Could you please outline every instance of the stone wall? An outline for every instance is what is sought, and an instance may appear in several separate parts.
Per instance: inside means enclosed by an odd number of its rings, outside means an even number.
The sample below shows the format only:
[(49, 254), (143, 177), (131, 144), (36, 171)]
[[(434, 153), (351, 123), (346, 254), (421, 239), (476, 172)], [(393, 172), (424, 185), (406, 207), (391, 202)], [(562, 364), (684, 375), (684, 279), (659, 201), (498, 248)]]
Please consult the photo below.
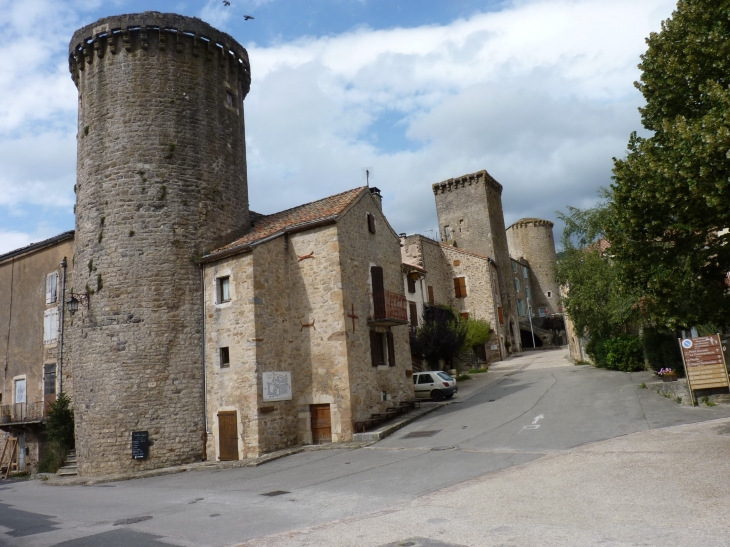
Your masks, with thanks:
[[(195, 259), (227, 233), (248, 226), (243, 100), (251, 83), (246, 51), (230, 37), (194, 18), (151, 12), (105, 18), (76, 32), (70, 44), (70, 70), (79, 92), (76, 240), (74, 263), (75, 291), (91, 293), (90, 309), (76, 315), (68, 339), (74, 370), (78, 468), (81, 475), (135, 471), (200, 460), (203, 452), (203, 392), (201, 278)], [(131, 432), (148, 430), (152, 444), (148, 460), (131, 459)]]

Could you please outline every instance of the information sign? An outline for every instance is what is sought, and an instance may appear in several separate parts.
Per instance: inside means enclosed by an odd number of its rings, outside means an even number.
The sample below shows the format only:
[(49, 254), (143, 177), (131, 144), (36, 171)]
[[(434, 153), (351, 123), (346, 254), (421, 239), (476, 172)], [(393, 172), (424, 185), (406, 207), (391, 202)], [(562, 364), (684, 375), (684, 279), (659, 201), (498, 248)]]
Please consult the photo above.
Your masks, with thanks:
[(148, 431), (132, 431), (132, 459), (147, 459), (149, 454), (149, 438)]
[(694, 400), (693, 390), (730, 387), (730, 378), (726, 367), (722, 345), (719, 334), (715, 335), (686, 339), (679, 339), (689, 388), (693, 404)]
[(291, 372), (262, 372), (263, 390), (263, 401), (283, 401), (292, 399), (292, 391)]

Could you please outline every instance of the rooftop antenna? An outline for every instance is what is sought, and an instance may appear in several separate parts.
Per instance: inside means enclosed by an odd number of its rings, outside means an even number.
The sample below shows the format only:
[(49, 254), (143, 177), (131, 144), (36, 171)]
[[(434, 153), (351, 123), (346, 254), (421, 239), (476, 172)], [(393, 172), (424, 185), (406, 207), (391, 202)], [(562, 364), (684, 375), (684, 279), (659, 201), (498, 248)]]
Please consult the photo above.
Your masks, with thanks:
[(366, 184), (369, 188), (369, 179), (373, 176), (374, 172), (373, 168), (371, 166), (369, 167), (364, 167), (363, 170), (363, 176), (364, 176), (366, 180)]

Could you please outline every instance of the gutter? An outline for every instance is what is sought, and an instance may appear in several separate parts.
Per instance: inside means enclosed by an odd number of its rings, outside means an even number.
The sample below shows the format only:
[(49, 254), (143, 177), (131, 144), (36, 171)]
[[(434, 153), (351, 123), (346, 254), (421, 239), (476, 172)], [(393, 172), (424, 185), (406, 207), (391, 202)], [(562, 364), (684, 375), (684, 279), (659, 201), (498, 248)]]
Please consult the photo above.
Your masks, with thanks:
[(281, 230), (271, 235), (252, 243), (239, 246), (212, 254), (207, 255), (198, 260), (198, 264), (205, 264), (213, 262), (238, 254), (251, 251), (256, 247), (267, 242), (282, 236), (295, 233), (322, 226), (330, 225), (336, 223), (338, 219), (337, 215), (322, 219), (305, 223)]
[(33, 243), (24, 247), (11, 251), (0, 256), (0, 263), (27, 253), (38, 251), (63, 241), (74, 238), (75, 231), (71, 230), (37, 243)]

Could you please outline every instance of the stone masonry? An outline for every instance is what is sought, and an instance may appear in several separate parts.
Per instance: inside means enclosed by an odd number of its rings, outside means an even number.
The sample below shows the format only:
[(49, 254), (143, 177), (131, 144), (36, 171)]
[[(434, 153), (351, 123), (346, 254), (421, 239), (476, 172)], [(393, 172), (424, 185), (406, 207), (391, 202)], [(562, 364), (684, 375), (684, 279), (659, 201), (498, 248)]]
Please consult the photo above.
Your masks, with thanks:
[[(153, 12), (104, 18), (75, 32), (70, 44), (69, 68), (79, 93), (76, 229), (73, 265), (74, 292), (90, 294), (89, 305), (68, 322), (68, 347), (73, 370), (79, 474), (113, 473), (142, 470), (201, 460), (204, 434), (201, 293), (201, 275), (195, 259), (224, 235), (248, 224), (243, 101), (250, 87), (248, 54), (234, 39), (197, 19)], [(131, 431), (149, 431), (151, 446), (148, 460), (131, 459)]]

